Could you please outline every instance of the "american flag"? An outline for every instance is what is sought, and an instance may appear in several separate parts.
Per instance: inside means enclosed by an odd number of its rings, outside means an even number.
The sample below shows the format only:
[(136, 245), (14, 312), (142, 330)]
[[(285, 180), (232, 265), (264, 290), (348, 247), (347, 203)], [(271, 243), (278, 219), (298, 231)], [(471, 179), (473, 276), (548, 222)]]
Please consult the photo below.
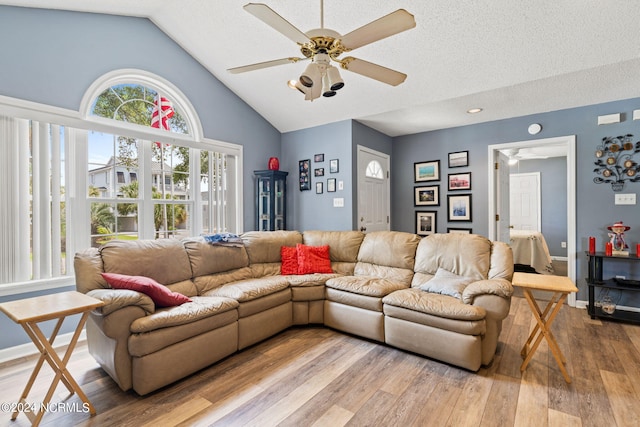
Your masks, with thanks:
[[(172, 117), (175, 113), (172, 105), (170, 100), (164, 97), (157, 95), (154, 99), (154, 103), (151, 122), (151, 127), (156, 128), (161, 128), (165, 130), (169, 130), (168, 119)], [(156, 142), (156, 146), (160, 146), (160, 142)]]

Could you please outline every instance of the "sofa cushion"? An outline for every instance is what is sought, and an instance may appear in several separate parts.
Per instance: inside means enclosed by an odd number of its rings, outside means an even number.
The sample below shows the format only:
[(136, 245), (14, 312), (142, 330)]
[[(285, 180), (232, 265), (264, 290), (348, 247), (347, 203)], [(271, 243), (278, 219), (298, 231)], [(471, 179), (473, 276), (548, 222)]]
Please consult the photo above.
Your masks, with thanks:
[(407, 288), (406, 284), (382, 278), (358, 276), (343, 276), (327, 280), (326, 285), (327, 287), (356, 294), (380, 298), (392, 292), (402, 289)]
[(103, 261), (104, 272), (149, 277), (160, 283), (167, 285), (191, 279), (193, 275), (189, 258), (181, 241), (176, 239), (165, 239), (147, 240), (143, 239), (134, 241), (113, 240), (100, 247), (99, 251)]
[(288, 288), (289, 284), (285, 276), (267, 276), (265, 277), (255, 278), (228, 283), (211, 290), (204, 295), (210, 296), (219, 296), (233, 299), (239, 302), (244, 302), (249, 301), (282, 291)]
[(309, 246), (301, 244), (296, 245), (298, 265), (298, 274), (325, 273), (333, 273), (329, 257), (329, 245), (319, 246)]
[(414, 276), (412, 286), (417, 287), (433, 277), (440, 267), (452, 273), (477, 280), (487, 279), (491, 263), (491, 252), (492, 246), (491, 241), (482, 236), (470, 234), (440, 234), (436, 233), (423, 238), (418, 245), (415, 257)]
[(281, 269), (280, 274), (285, 275), (298, 275), (298, 256), (296, 247), (292, 247), (282, 246), (281, 249)]
[(474, 279), (458, 275), (439, 267), (434, 277), (421, 285), (420, 284), (420, 289), (424, 291), (446, 295), (458, 298), (462, 298), (462, 293), (467, 286), (469, 284), (474, 281)]
[(130, 329), (132, 333), (139, 333), (150, 332), (158, 329), (187, 324), (222, 313), (233, 310), (235, 311), (240, 304), (236, 301), (229, 298), (215, 297), (193, 297), (191, 302), (178, 306), (158, 310), (154, 313), (137, 319), (132, 322)]
[(413, 271), (416, 251), (417, 246), (421, 238), (417, 235), (404, 232), (392, 231), (380, 231), (366, 234), (360, 247), (357, 260), (360, 263), (364, 263), (410, 270)]
[(311, 246), (319, 246), (328, 245), (330, 249), (330, 259), (332, 263), (355, 263), (357, 260), (358, 252), (365, 234), (359, 231), (305, 231), (303, 235), (303, 244)]
[(285, 276), (291, 287), (305, 287), (324, 286), (327, 280), (338, 277), (341, 277), (341, 275), (336, 273), (329, 274), (319, 273), (314, 273), (310, 274), (296, 275), (291, 275)]
[(114, 288), (132, 290), (140, 292), (149, 296), (158, 307), (168, 307), (180, 305), (186, 302), (191, 302), (190, 298), (176, 292), (173, 292), (166, 287), (158, 283), (151, 278), (140, 276), (134, 276), (112, 273), (102, 273), (103, 278)]
[(424, 292), (416, 288), (410, 288), (397, 291), (385, 296), (382, 300), (383, 304), (390, 305), (432, 315), (451, 319), (471, 321), (481, 320), (486, 317), (486, 311), (481, 307), (463, 303), (460, 299), (444, 295)]
[(297, 243), (302, 243), (302, 234), (297, 231), (290, 231), (280, 230), (278, 231), (272, 231), (268, 232), (254, 231), (247, 232), (241, 235), (243, 241), (248, 255), (249, 261), (252, 266), (261, 263), (278, 263), (278, 268), (281, 261), (281, 255), (280, 250), (282, 246), (295, 247)]
[(193, 277), (198, 277), (213, 274), (221, 273), (246, 267), (250, 264), (247, 253), (244, 247), (240, 247), (219, 245), (214, 245), (207, 243), (203, 237), (197, 237), (183, 240), (184, 247), (190, 261)]

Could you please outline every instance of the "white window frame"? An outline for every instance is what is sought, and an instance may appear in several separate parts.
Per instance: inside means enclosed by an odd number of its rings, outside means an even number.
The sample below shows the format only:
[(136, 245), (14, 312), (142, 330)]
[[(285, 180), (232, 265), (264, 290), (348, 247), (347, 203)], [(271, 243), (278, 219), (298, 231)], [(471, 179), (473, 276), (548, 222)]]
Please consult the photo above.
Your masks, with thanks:
[[(244, 214), (242, 193), (243, 185), (243, 146), (222, 141), (204, 138), (201, 123), (193, 107), (179, 90), (162, 78), (141, 70), (126, 69), (107, 73), (90, 86), (82, 100), (79, 111), (72, 110), (0, 95), (0, 115), (65, 126), (68, 130), (65, 142), (65, 164), (70, 165), (84, 164), (86, 167), (72, 168), (66, 179), (65, 190), (67, 214), (67, 235), (66, 250), (69, 257), (90, 245), (90, 227), (89, 208), (91, 200), (87, 195), (88, 130), (118, 134), (122, 134), (144, 140), (163, 142), (191, 147), (192, 155), (204, 150), (227, 154), (227, 175), (234, 178), (227, 183), (227, 200), (236, 206), (235, 215), (227, 219), (228, 228), (238, 233), (243, 233), (243, 220)], [(190, 134), (184, 135), (89, 115), (94, 98), (108, 87), (124, 83), (137, 83), (161, 90), (178, 106), (189, 126)], [(42, 290), (72, 286), (76, 283), (72, 273), (59, 277), (0, 285), (0, 296), (12, 295)], [(194, 234), (199, 233), (202, 223), (200, 191), (192, 187), (192, 199), (196, 207), (193, 211)], [(140, 233), (140, 238), (153, 238), (155, 231), (152, 224), (146, 224), (146, 231)], [(81, 228), (70, 231), (69, 224), (84, 224)], [(149, 206), (153, 210), (152, 203), (144, 203), (142, 207)]]

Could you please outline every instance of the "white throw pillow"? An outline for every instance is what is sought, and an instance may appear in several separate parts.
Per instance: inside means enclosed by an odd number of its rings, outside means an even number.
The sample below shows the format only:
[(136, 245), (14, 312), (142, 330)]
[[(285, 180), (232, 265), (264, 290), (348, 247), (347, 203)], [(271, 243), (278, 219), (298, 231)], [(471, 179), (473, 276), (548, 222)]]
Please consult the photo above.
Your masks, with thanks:
[(421, 285), (420, 289), (427, 292), (436, 293), (461, 298), (463, 292), (467, 285), (474, 281), (474, 279), (458, 275), (441, 268), (439, 268), (433, 278)]

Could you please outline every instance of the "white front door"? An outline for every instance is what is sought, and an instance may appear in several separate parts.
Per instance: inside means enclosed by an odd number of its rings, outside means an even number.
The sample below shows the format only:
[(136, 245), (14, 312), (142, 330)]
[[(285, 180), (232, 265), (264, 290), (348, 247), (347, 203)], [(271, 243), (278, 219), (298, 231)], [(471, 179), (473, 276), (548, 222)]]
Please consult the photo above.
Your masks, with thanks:
[(358, 229), (364, 232), (379, 231), (388, 231), (390, 228), (389, 205), (389, 156), (362, 146), (358, 146), (357, 157), (357, 162), (358, 166), (357, 170), (358, 180), (357, 188), (358, 196)]
[(530, 173), (511, 174), (510, 179), (510, 222), (513, 228), (517, 230), (524, 230), (541, 232), (540, 186), (540, 172)]

